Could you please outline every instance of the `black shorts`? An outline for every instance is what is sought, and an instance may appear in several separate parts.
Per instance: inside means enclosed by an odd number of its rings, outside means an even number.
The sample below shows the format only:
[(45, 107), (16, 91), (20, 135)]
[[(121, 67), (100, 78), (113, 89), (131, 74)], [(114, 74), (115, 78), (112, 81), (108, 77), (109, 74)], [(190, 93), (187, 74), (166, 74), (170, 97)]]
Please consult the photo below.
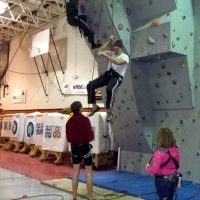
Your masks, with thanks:
[(91, 166), (92, 164), (92, 152), (91, 154), (92, 145), (90, 144), (81, 144), (77, 145), (71, 144), (72, 160), (73, 164), (79, 164), (83, 161), (86, 166)]

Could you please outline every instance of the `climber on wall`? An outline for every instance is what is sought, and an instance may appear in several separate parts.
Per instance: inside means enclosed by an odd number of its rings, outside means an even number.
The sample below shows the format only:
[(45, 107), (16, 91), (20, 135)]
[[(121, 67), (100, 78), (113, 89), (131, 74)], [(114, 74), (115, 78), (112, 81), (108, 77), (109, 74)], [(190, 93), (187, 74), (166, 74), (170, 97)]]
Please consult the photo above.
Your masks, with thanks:
[[(108, 40), (99, 50), (99, 51), (98, 55), (101, 56), (105, 57), (108, 61), (109, 62), (107, 71), (103, 74), (94, 80), (89, 82), (87, 86), (88, 96), (88, 102), (89, 104), (93, 104), (92, 110), (89, 114), (89, 116), (91, 116), (100, 109), (99, 108), (96, 104), (95, 92), (95, 88), (96, 89), (100, 87), (107, 86), (106, 90), (107, 96), (106, 104), (107, 116), (107, 120), (108, 122), (112, 120), (113, 114), (112, 110), (114, 99), (117, 89), (121, 84), (127, 68), (129, 61), (129, 56), (124, 53), (123, 54), (122, 48), (123, 50), (123, 42), (120, 40), (115, 41), (113, 45), (112, 46), (113, 39), (113, 35), (111, 35)], [(111, 45), (113, 49), (112, 51), (108, 51), (108, 47)]]
[[(66, 13), (68, 22), (71, 26), (75, 26), (79, 27), (80, 30), (83, 31), (85, 37), (89, 37), (88, 38), (89, 43), (91, 43), (91, 47), (92, 49), (99, 48), (101, 45), (94, 42), (94, 32), (91, 28), (87, 23), (87, 19), (85, 13), (83, 13), (84, 9), (83, 4), (87, 1), (85, 0), (65, 0), (66, 9)], [(79, 11), (80, 9), (81, 13)]]

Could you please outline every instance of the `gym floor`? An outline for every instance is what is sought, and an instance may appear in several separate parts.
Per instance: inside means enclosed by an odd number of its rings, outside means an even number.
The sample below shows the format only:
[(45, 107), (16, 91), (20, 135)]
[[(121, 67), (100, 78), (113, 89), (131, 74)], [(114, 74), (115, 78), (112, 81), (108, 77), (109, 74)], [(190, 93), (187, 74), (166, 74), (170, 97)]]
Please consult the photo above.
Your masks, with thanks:
[[(57, 166), (55, 164), (48, 162), (43, 162), (43, 163), (39, 161), (38, 157), (32, 158), (25, 154), (16, 153), (9, 151), (5, 151), (0, 149), (0, 200), (14, 200), (21, 199), (24, 197), (28, 196), (49, 195), (47, 196), (40, 196), (36, 198), (33, 197), (29, 198), (24, 198), (22, 199), (52, 200), (68, 200), (72, 199), (72, 195), (66, 192), (63, 192), (43, 185), (39, 182), (41, 181), (55, 179), (64, 178), (72, 175), (72, 165), (68, 162), (63, 165)], [(79, 200), (84, 199), (82, 198), (78, 198)], [(83, 170), (80, 172), (82, 173), (85, 171)]]
[[(72, 199), (72, 195), (68, 193), (57, 190), (43, 185), (37, 180), (5, 169), (0, 168), (0, 186), (1, 184), (0, 191), (0, 199), (3, 200), (8, 200), (27, 199), (48, 200), (68, 200)], [(81, 200), (84, 198), (77, 198)]]

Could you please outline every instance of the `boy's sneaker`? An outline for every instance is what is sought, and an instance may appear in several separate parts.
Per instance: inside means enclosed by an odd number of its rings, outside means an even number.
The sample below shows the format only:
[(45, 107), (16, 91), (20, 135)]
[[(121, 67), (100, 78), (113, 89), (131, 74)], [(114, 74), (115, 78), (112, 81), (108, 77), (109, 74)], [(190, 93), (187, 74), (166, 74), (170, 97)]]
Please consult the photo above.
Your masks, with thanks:
[(112, 121), (113, 115), (112, 111), (108, 111), (107, 114), (107, 122), (108, 122)]
[(96, 112), (98, 112), (100, 108), (98, 107), (100, 106), (96, 106), (92, 107), (92, 109), (90, 113), (88, 115), (89, 117), (93, 116)]

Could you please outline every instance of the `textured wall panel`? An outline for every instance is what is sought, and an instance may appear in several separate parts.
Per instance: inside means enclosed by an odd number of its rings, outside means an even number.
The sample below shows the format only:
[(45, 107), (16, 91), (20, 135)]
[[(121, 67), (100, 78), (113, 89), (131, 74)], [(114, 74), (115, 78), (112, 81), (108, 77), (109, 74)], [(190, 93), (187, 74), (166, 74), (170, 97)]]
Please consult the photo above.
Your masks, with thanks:
[(170, 51), (170, 23), (165, 23), (159, 26), (146, 28), (145, 29), (134, 32), (133, 31), (132, 38), (132, 47), (131, 58), (133, 59), (137, 59), (145, 57), (149, 57), (153, 55), (156, 55), (166, 53)]
[(157, 18), (175, 9), (176, 9), (176, 5), (175, 0), (131, 0), (124, 0), (123, 2), (126, 9), (126, 11), (129, 17), (130, 22), (132, 29), (134, 29), (147, 23), (151, 20), (155, 18)]
[(106, 0), (107, 4), (110, 15), (113, 20), (112, 20), (116, 30), (117, 30), (120, 38), (123, 38), (123, 42), (126, 50), (130, 55), (130, 40), (131, 28), (127, 13), (125, 8), (123, 5), (123, 0), (119, 0), (115, 1), (111, 0)]
[(151, 94), (152, 105), (152, 109), (192, 109), (193, 105), (191, 91), (191, 87), (189, 79), (188, 67), (187, 60), (185, 56), (179, 56), (181, 57), (166, 59), (151, 63), (146, 64), (142, 65), (146, 67), (142, 68), (147, 71), (147, 81), (149, 81)]

